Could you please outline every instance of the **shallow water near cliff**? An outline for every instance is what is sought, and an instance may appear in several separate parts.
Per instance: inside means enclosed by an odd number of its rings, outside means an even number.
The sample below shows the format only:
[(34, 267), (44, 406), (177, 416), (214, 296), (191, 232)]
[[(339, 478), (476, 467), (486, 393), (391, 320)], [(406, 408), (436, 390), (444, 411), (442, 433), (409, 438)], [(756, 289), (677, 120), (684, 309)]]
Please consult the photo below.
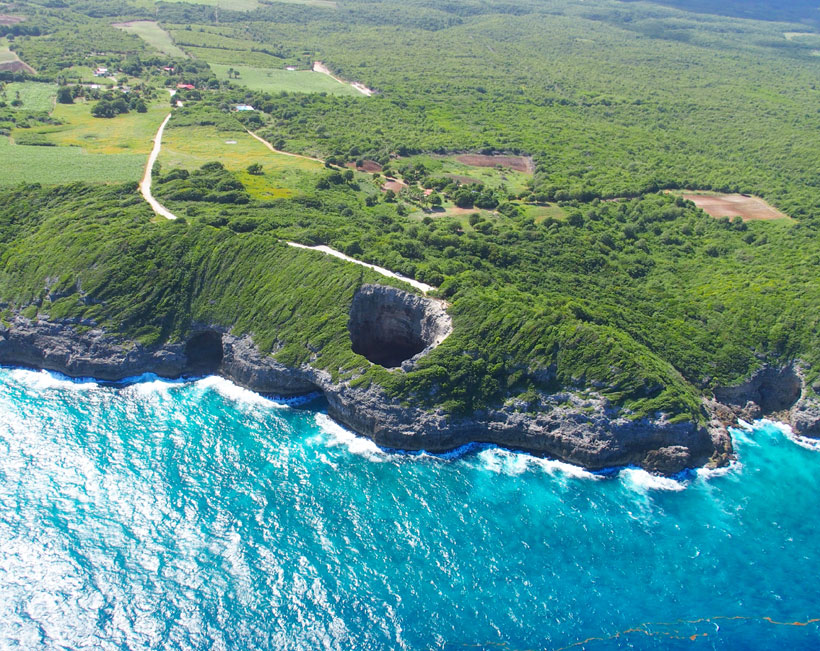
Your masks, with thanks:
[(282, 406), (214, 377), (187, 383), (151, 380), (120, 387), (70, 381), (45, 373), (0, 367), (0, 648), (207, 649), (534, 649), (817, 648), (820, 643), (819, 535), (820, 453), (807, 441), (797, 444), (771, 423), (735, 433), (740, 462), (725, 471), (693, 473), (683, 481), (653, 477), (633, 468), (603, 477), (568, 465), (494, 448), (478, 448), (446, 457), (388, 453), (337, 426), (324, 413)]

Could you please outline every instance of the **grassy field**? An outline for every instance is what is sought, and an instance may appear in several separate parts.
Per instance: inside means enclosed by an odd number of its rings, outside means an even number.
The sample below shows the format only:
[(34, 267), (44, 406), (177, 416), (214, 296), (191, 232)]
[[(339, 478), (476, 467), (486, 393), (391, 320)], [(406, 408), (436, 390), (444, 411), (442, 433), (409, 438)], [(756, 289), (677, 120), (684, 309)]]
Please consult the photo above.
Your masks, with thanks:
[[(260, 143), (242, 131), (228, 132), (220, 131), (213, 127), (166, 128), (163, 140), (163, 146), (159, 161), (164, 170), (178, 167), (194, 170), (211, 161), (220, 161), (229, 170), (241, 172), (240, 179), (254, 198), (267, 199), (291, 196), (295, 190), (305, 187), (305, 183), (312, 183), (313, 177), (323, 171), (324, 167), (319, 163), (301, 158), (273, 153)], [(253, 176), (245, 172), (246, 168), (253, 163), (262, 164), (264, 174), (260, 176)]]
[(444, 157), (428, 155), (420, 155), (401, 159), (392, 166), (396, 169), (405, 163), (417, 164), (422, 163), (432, 176), (444, 176), (455, 178), (463, 183), (474, 182), (479, 182), (494, 189), (504, 186), (513, 194), (518, 194), (527, 188), (532, 175), (506, 168), (502, 169), (471, 166), (459, 162), (453, 157)]
[(311, 93), (325, 92), (331, 94), (354, 96), (362, 96), (350, 86), (338, 83), (327, 75), (307, 70), (290, 71), (282, 69), (272, 69), (244, 66), (232, 66), (213, 63), (211, 67), (217, 77), (224, 80), (228, 79), (227, 71), (232, 68), (241, 74), (234, 82), (245, 86), (252, 90), (258, 90), (270, 92), (277, 92), (281, 91)]
[(18, 60), (17, 55), (9, 50), (7, 38), (0, 38), (0, 63), (12, 62)]
[(124, 30), (140, 37), (150, 45), (159, 51), (170, 56), (181, 58), (187, 58), (187, 54), (175, 45), (169, 33), (160, 27), (156, 21), (131, 21), (129, 22), (113, 24), (113, 26)]
[(32, 82), (13, 82), (6, 84), (4, 93), (0, 93), (0, 99), (9, 103), (15, 99), (19, 92), (19, 97), (22, 101), (22, 105), (18, 107), (12, 107), (20, 110), (37, 111), (50, 111), (54, 104), (54, 100), (56, 95), (57, 85), (53, 84)]
[(539, 205), (527, 204), (519, 205), (526, 216), (533, 218), (536, 224), (539, 224), (548, 218), (563, 220), (566, 216), (565, 210), (560, 206), (553, 204), (543, 204)]
[(57, 104), (52, 115), (64, 124), (27, 129), (15, 129), (11, 136), (16, 139), (37, 136), (56, 145), (81, 147), (89, 154), (114, 154), (131, 153), (146, 155), (150, 152), (155, 132), (169, 110), (165, 103), (156, 103), (151, 105), (147, 113), (138, 113), (134, 111), (109, 119), (96, 118), (91, 115), (89, 104), (79, 102), (71, 105)]
[(249, 11), (258, 8), (260, 3), (256, 0), (167, 0), (171, 2), (175, 2), (204, 5), (209, 6), (215, 6), (224, 9), (239, 11)]
[(49, 147), (12, 145), (8, 138), (0, 137), (0, 158), (4, 162), (0, 167), (0, 186), (22, 183), (60, 184), (81, 181), (96, 182), (113, 182), (136, 181), (142, 176), (145, 157), (137, 154), (122, 154), (112, 155), (88, 154), (78, 147)]

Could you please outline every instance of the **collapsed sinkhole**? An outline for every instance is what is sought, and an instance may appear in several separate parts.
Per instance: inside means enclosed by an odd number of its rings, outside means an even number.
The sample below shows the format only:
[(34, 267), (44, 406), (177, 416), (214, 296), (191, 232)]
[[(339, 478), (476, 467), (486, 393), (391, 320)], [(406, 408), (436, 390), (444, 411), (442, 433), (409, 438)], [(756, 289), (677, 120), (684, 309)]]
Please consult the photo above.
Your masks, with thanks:
[(354, 296), (350, 311), (348, 326), (353, 351), (366, 357), (370, 362), (389, 368), (397, 367), (428, 349), (437, 345), (449, 334), (452, 328), (451, 321), (439, 301), (422, 297), (391, 287), (379, 285), (363, 285)]
[(204, 374), (215, 373), (221, 365), (223, 357), (223, 349), (222, 334), (215, 331), (205, 331), (194, 334), (185, 344), (186, 368), (189, 373)]

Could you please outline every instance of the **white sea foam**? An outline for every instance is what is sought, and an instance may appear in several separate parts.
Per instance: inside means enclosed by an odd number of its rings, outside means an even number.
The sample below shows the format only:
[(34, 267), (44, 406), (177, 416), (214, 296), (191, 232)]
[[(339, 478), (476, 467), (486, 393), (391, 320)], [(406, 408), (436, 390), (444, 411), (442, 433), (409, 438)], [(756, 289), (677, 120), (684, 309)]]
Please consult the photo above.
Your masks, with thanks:
[[(239, 386), (228, 380), (218, 376), (208, 376), (196, 381), (195, 385), (200, 388), (206, 390), (212, 390), (218, 393), (222, 396), (236, 403), (248, 405), (264, 405), (271, 406), (275, 403), (259, 394)], [(277, 404), (276, 406), (286, 406)]]
[(619, 477), (626, 487), (636, 491), (644, 493), (650, 491), (658, 490), (667, 491), (681, 491), (685, 489), (687, 485), (686, 483), (672, 478), (654, 475), (640, 468), (629, 467), (622, 469), (619, 473)]
[(37, 390), (63, 389), (64, 390), (85, 390), (97, 388), (98, 386), (97, 382), (91, 378), (81, 378), (73, 379), (60, 373), (44, 370), (38, 371), (26, 369), (11, 369), (10, 374), (15, 381)]
[(492, 472), (513, 476), (520, 475), (526, 472), (543, 472), (555, 476), (562, 476), (583, 479), (603, 479), (600, 475), (595, 474), (581, 467), (555, 460), (537, 457), (529, 454), (498, 448), (492, 448), (482, 451), (477, 455), (483, 468)]
[(371, 461), (380, 462), (386, 461), (390, 454), (379, 448), (374, 442), (347, 429), (334, 421), (324, 413), (316, 413), (315, 420), (327, 444), (334, 447), (341, 446), (346, 448), (352, 453), (366, 458)]
[(737, 460), (733, 460), (726, 466), (715, 468), (709, 468), (703, 467), (696, 470), (697, 479), (708, 481), (715, 478), (722, 477), (732, 474), (739, 474), (743, 468), (743, 464)]

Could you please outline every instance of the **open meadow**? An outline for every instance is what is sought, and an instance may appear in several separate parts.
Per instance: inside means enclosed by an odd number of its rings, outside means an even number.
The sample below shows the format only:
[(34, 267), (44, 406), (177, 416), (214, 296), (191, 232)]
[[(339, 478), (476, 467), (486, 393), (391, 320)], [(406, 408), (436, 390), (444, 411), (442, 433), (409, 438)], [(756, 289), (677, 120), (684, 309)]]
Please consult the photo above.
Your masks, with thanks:
[[(297, 190), (315, 186), (315, 177), (325, 169), (320, 163), (299, 157), (275, 153), (242, 130), (226, 131), (207, 126), (167, 128), (164, 134), (162, 151), (158, 160), (163, 170), (181, 168), (192, 171), (209, 162), (219, 161), (229, 170), (238, 173), (241, 181), (252, 197), (260, 199), (269, 199), (290, 196)], [(245, 170), (254, 163), (262, 165), (262, 175), (250, 175)]]
[(183, 58), (187, 58), (187, 54), (181, 49), (175, 45), (173, 40), (168, 32), (161, 28), (156, 21), (139, 20), (113, 24), (112, 26), (136, 35), (141, 38), (158, 51), (173, 57)]
[(16, 140), (24, 141), (32, 138), (59, 146), (82, 147), (87, 153), (98, 154), (108, 154), (133, 153), (146, 155), (150, 152), (155, 132), (170, 109), (165, 103), (156, 103), (149, 105), (147, 113), (139, 113), (134, 111), (111, 118), (96, 118), (91, 115), (89, 103), (78, 102), (70, 105), (57, 104), (51, 115), (63, 124), (13, 130), (12, 137)]
[[(57, 89), (57, 84), (33, 82), (10, 82), (0, 92), (0, 100), (9, 103), (13, 109), (21, 111), (49, 111), (53, 108)], [(10, 103), (18, 98), (22, 103), (18, 107)]]
[(232, 79), (233, 83), (244, 86), (250, 89), (274, 93), (282, 91), (304, 93), (324, 93), (352, 96), (362, 96), (359, 92), (349, 85), (340, 83), (327, 75), (309, 70), (296, 70), (290, 71), (285, 69), (265, 68), (211, 63), (210, 66), (219, 79), (229, 80), (228, 71), (232, 69), (240, 74), (237, 78)]

